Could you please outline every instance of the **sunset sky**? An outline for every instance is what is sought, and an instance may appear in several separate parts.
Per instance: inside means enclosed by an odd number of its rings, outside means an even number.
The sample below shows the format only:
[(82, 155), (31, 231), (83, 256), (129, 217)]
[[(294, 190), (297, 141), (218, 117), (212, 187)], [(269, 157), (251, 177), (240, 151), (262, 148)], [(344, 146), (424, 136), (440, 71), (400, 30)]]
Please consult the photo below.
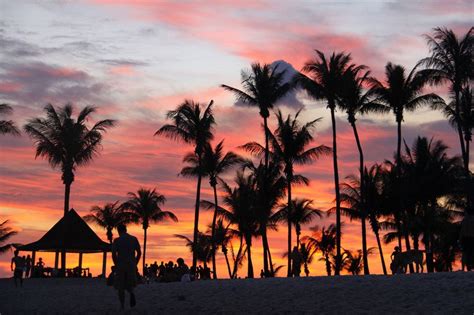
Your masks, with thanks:
[[(180, 222), (152, 225), (149, 231), (148, 261), (167, 261), (182, 257), (190, 264), (191, 256), (184, 244), (174, 234), (192, 235), (195, 180), (177, 177), (183, 155), (193, 148), (159, 137), (153, 137), (154, 132), (165, 123), (165, 113), (187, 98), (207, 104), (212, 98), (215, 102), (216, 131), (215, 142), (225, 139), (225, 148), (243, 154), (237, 147), (249, 141), (264, 141), (258, 109), (234, 105), (234, 96), (221, 89), (220, 83), (240, 88), (240, 72), (255, 61), (266, 63), (281, 61), (286, 68), (300, 70), (305, 61), (314, 57), (314, 48), (330, 54), (333, 50), (351, 52), (356, 63), (368, 65), (375, 76), (382, 80), (384, 66), (388, 61), (403, 64), (408, 70), (429, 53), (422, 34), (429, 34), (435, 26), (447, 26), (462, 36), (473, 25), (473, 1), (347, 1), (273, 1), (251, 0), (176, 1), (164, 0), (16, 1), (0, 0), (0, 103), (10, 103), (15, 111), (11, 117), (20, 127), (30, 118), (40, 116), (45, 104), (63, 105), (72, 101), (77, 109), (93, 104), (99, 108), (93, 119), (116, 118), (119, 124), (105, 135), (101, 154), (89, 166), (78, 169), (71, 193), (71, 206), (84, 216), (92, 206), (125, 199), (127, 193), (142, 187), (155, 188), (168, 199), (164, 207), (177, 215)], [(5, 136), (0, 137), (0, 222), (7, 218), (18, 233), (13, 242), (25, 243), (37, 240), (62, 216), (64, 188), (59, 170), (52, 170), (46, 161), (34, 158), (33, 142), (23, 133), (21, 137)], [(361, 138), (368, 164), (392, 157), (396, 144), (394, 118), (392, 114), (384, 116), (369, 116), (358, 119)], [(448, 144), (452, 155), (460, 153), (457, 136), (441, 114), (426, 108), (405, 116), (403, 135), (409, 145), (417, 135), (441, 139)], [(331, 157), (326, 157), (309, 166), (297, 167), (297, 171), (310, 178), (311, 186), (295, 188), (295, 197), (311, 198), (319, 209), (327, 209), (333, 206), (334, 191)], [(325, 104), (309, 100), (303, 92), (297, 92), (278, 106), (285, 113), (293, 113), (303, 106), (302, 121), (323, 117), (315, 133), (315, 144), (331, 145), (330, 120)], [(339, 111), (337, 123), (341, 178), (357, 172), (358, 156), (352, 133), (343, 113)], [(344, 219), (342, 247), (356, 251), (360, 247), (360, 224)], [(275, 262), (285, 264), (282, 255), (286, 247), (286, 229), (283, 225), (278, 232), (271, 232), (269, 240)], [(99, 273), (100, 255), (84, 255), (84, 264), (93, 268), (94, 276)], [(261, 240), (255, 240), (254, 264), (257, 275), (262, 267)], [(10, 252), (0, 256), (0, 278), (9, 275)], [(369, 259), (371, 273), (381, 273), (380, 258), (375, 254)], [(311, 267), (311, 275), (324, 274), (324, 264), (316, 260)], [(202, 231), (211, 221), (210, 213), (202, 212), (200, 223)], [(212, 199), (212, 192), (206, 179), (203, 186), (203, 199)], [(327, 225), (335, 221), (334, 216), (314, 221), (312, 225)], [(219, 276), (226, 276), (223, 256), (218, 254)], [(142, 241), (142, 230), (136, 225), (129, 230)], [(77, 254), (68, 256), (68, 266), (77, 266)], [(40, 254), (49, 266), (53, 264), (52, 255)], [(369, 230), (369, 247), (376, 247), (374, 235)], [(99, 236), (105, 240), (105, 230), (92, 226)], [(390, 243), (383, 247), (388, 258), (394, 245)], [(445, 98), (445, 88), (435, 88)], [(308, 234), (310, 226), (304, 227), (303, 235)], [(233, 172), (225, 176), (232, 183)], [(246, 266), (238, 274), (245, 277)], [(270, 123), (273, 130), (275, 122), (272, 115)]]

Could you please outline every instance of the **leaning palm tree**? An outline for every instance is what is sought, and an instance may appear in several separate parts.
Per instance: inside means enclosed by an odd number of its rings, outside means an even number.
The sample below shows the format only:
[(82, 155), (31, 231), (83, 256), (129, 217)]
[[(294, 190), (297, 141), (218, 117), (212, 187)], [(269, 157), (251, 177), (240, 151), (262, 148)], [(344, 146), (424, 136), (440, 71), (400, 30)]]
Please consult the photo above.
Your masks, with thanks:
[(267, 121), (270, 115), (270, 109), (272, 109), (276, 103), (288, 93), (291, 87), (289, 83), (284, 82), (286, 71), (278, 71), (278, 66), (273, 67), (267, 64), (252, 63), (250, 71), (243, 71), (241, 74), (243, 88), (242, 90), (226, 85), (220, 85), (225, 89), (235, 94), (238, 100), (246, 105), (258, 107), (260, 111), (260, 115), (263, 119), (264, 123), (265, 143), (265, 167), (268, 168), (269, 156), (269, 136), (267, 132), (268, 126)]
[[(209, 185), (213, 188), (214, 198), (214, 205), (215, 207), (213, 216), (211, 234), (213, 242), (212, 259), (212, 263), (214, 272), (213, 277), (217, 278), (215, 254), (216, 254), (215, 230), (216, 220), (217, 220), (218, 206), (217, 187), (219, 176), (227, 171), (234, 166), (243, 162), (243, 158), (232, 152), (223, 153), (223, 140), (214, 148), (209, 144), (206, 145), (204, 151), (201, 161), (201, 166), (203, 174), (209, 177)], [(199, 161), (196, 155), (188, 155), (187, 162), (192, 164), (181, 171), (182, 175), (198, 175)]]
[(120, 202), (118, 201), (112, 203), (106, 203), (103, 207), (97, 206), (93, 206), (90, 211), (91, 213), (83, 217), (87, 221), (96, 224), (102, 228), (106, 229), (106, 235), (109, 242), (112, 243), (113, 241), (113, 229), (118, 227), (120, 224), (124, 224), (127, 220), (124, 214), (122, 207), (118, 203)]
[[(337, 229), (336, 263), (339, 264), (341, 255), (341, 223), (340, 202), (339, 177), (337, 155), (336, 122), (335, 114), (337, 103), (337, 98), (341, 88), (341, 84), (345, 72), (349, 70), (356, 70), (360, 67), (351, 64), (351, 58), (350, 54), (340, 53), (333, 53), (328, 60), (322, 51), (316, 50), (317, 57), (307, 62), (301, 71), (306, 74), (296, 74), (295, 81), (307, 92), (309, 96), (316, 100), (326, 99), (327, 106), (330, 110), (331, 114), (333, 145), (332, 147), (333, 157), (334, 176), (336, 201), (336, 231)], [(340, 265), (336, 270), (336, 275), (339, 275)]]
[(309, 276), (310, 271), (309, 270), (309, 266), (312, 262), (316, 253), (317, 253), (317, 248), (314, 246), (307, 245), (306, 243), (301, 243), (299, 250), (304, 268), (304, 273), (305, 271), (306, 276)]
[[(324, 145), (310, 148), (306, 147), (313, 141), (312, 131), (320, 120), (319, 118), (302, 125), (298, 120), (301, 110), (296, 113), (294, 118), (290, 115), (285, 119), (279, 110), (276, 115), (278, 122), (278, 126), (274, 133), (268, 131), (271, 146), (272, 158), (282, 163), (286, 177), (288, 202), (287, 203), (289, 208), (287, 213), (288, 217), (288, 252), (291, 253), (292, 244), (291, 240), (292, 236), (291, 229), (292, 226), (290, 217), (292, 212), (292, 184), (297, 183), (309, 184), (308, 180), (302, 176), (294, 175), (294, 166), (308, 164), (318, 159), (322, 155), (330, 153), (330, 148)], [(243, 146), (244, 149), (254, 154), (261, 155), (265, 153), (264, 149), (259, 143), (251, 142)], [(287, 275), (291, 278), (291, 255), (288, 253), (288, 265)]]
[(12, 249), (13, 244), (3, 244), (9, 239), (13, 236), (17, 234), (17, 232), (12, 229), (12, 228), (8, 226), (8, 220), (6, 220), (1, 223), (0, 224), (0, 254), (7, 252), (11, 247)]
[[(413, 111), (424, 105), (428, 105), (442, 101), (440, 97), (433, 93), (423, 94), (423, 88), (426, 81), (421, 74), (417, 72), (417, 67), (414, 67), (407, 75), (404, 67), (400, 65), (395, 65), (389, 62), (385, 67), (386, 83), (375, 82), (375, 92), (378, 96), (378, 101), (389, 107), (393, 111), (397, 125), (397, 135), (396, 168), (398, 180), (398, 190), (401, 191), (401, 166), (402, 121), (403, 122), (405, 111)], [(403, 204), (402, 195), (399, 193), (399, 206), (400, 212), (403, 208)], [(407, 250), (410, 250), (410, 245), (406, 234), (406, 244)]]
[[(167, 112), (167, 118), (172, 120), (172, 124), (167, 124), (161, 127), (154, 135), (162, 135), (169, 138), (194, 145), (194, 153), (196, 156), (198, 164), (197, 183), (195, 207), (194, 229), (193, 238), (196, 242), (198, 236), (199, 214), (200, 200), (201, 182), (203, 174), (201, 167), (202, 158), (206, 145), (214, 138), (213, 129), (215, 122), (212, 110), (213, 101), (211, 100), (207, 107), (202, 106), (202, 105), (191, 100), (186, 100), (174, 110)], [(197, 256), (193, 251), (193, 262), (192, 267), (196, 269)]]
[[(212, 228), (214, 230), (213, 245), (213, 257), (215, 257), (214, 249), (215, 251), (219, 246), (224, 255), (229, 275), (229, 278), (232, 278), (232, 273), (230, 264), (228, 256), (228, 251), (232, 239), (234, 235), (234, 231), (228, 227), (230, 224), (225, 223), (221, 217), (216, 223), (216, 224), (211, 226), (207, 232), (208, 234), (212, 232)], [(215, 268), (213, 265), (214, 273), (217, 273)]]
[(333, 253), (336, 246), (337, 233), (337, 229), (335, 225), (331, 224), (328, 228), (324, 227), (321, 230), (317, 225), (310, 229), (313, 232), (311, 236), (307, 236), (303, 237), (303, 241), (310, 247), (314, 248), (315, 250), (320, 251), (326, 264), (326, 270), (329, 277), (331, 274), (331, 266), (330, 257)]
[[(14, 122), (10, 120), (0, 120), (0, 134), (6, 134), (19, 135), (20, 133)], [(0, 115), (6, 115), (10, 114), (13, 110), (11, 106), (7, 104), (0, 104)]]
[(144, 274), (145, 270), (147, 237), (147, 231), (151, 223), (156, 222), (161, 222), (165, 220), (170, 219), (177, 223), (178, 219), (171, 211), (163, 211), (161, 207), (166, 201), (165, 196), (157, 192), (155, 188), (152, 190), (141, 188), (136, 192), (138, 193), (130, 192), (128, 194), (129, 199), (121, 206), (124, 210), (124, 215), (131, 222), (137, 223), (141, 224), (144, 231), (143, 256), (142, 264)]
[[(379, 104), (375, 100), (375, 95), (372, 83), (374, 79), (370, 77), (370, 71), (365, 71), (364, 66), (354, 68), (350, 68), (344, 73), (338, 97), (338, 106), (347, 113), (347, 119), (352, 128), (359, 154), (359, 169), (361, 185), (361, 196), (365, 196), (363, 189), (365, 188), (364, 182), (364, 155), (356, 123), (356, 116), (372, 112), (383, 113), (389, 111), (389, 107)], [(366, 222), (367, 212), (363, 204), (364, 200), (361, 200), (361, 213), (362, 245), (363, 260), (364, 274), (369, 274), (366, 232)]]
[[(313, 201), (308, 199), (301, 199), (297, 198), (292, 200), (292, 204), (289, 208), (287, 204), (280, 207), (279, 211), (274, 214), (273, 219), (278, 222), (284, 222), (288, 223), (287, 220), (289, 219), (291, 224), (295, 227), (296, 234), (297, 246), (298, 250), (300, 249), (300, 245), (301, 225), (311, 223), (315, 217), (321, 218), (323, 212), (313, 207)], [(288, 215), (288, 212), (291, 207), (292, 211), (290, 215)]]
[[(76, 167), (88, 165), (98, 153), (100, 148), (104, 132), (115, 125), (115, 121), (110, 119), (102, 120), (95, 123), (91, 128), (85, 124), (92, 114), (96, 112), (96, 107), (86, 106), (81, 110), (76, 119), (73, 116), (74, 112), (74, 108), (70, 103), (56, 111), (53, 105), (49, 104), (44, 107), (46, 118), (34, 118), (29, 120), (24, 129), (34, 141), (36, 146), (36, 157), (46, 158), (53, 169), (60, 168), (62, 173), (62, 180), (65, 186), (64, 207), (64, 217), (69, 210), (69, 203), (71, 186), (75, 178)], [(65, 274), (66, 262), (66, 258), (65, 251), (62, 249), (61, 258), (61, 265), (62, 273)]]
[(433, 36), (425, 35), (431, 54), (432, 55), (419, 61), (419, 65), (426, 67), (420, 73), (429, 79), (430, 83), (438, 85), (448, 83), (450, 92), (454, 95), (454, 114), (455, 126), (457, 130), (461, 147), (461, 151), (464, 162), (465, 169), (469, 170), (468, 152), (463, 134), (461, 120), (461, 98), (462, 90), (474, 77), (474, 73), (473, 68), (474, 64), (473, 60), (474, 48), (474, 28), (470, 27), (466, 34), (461, 38), (457, 37), (453, 30), (445, 28), (438, 27), (433, 29), (434, 33)]

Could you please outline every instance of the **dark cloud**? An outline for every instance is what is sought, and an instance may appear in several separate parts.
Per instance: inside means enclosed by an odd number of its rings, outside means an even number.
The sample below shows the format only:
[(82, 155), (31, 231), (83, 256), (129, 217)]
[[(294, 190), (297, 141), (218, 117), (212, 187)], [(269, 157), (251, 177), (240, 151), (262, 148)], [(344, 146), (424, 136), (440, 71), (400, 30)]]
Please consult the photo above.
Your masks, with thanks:
[(104, 84), (96, 82), (95, 79), (85, 72), (77, 69), (48, 64), (41, 62), (17, 63), (0, 62), (0, 87), (5, 87), (0, 89), (0, 97), (5, 100), (20, 104), (26, 104), (30, 105), (39, 104), (43, 105), (46, 103), (87, 102), (96, 103), (101, 100), (101, 95), (106, 89)]
[(99, 62), (109, 65), (114, 66), (146, 66), (149, 64), (148, 63), (141, 61), (134, 60), (130, 59), (100, 59)]
[(51, 48), (43, 48), (25, 41), (4, 36), (0, 35), (0, 47), (2, 47), (0, 53), (4, 58), (15, 57), (13, 58), (32, 57), (40, 56), (55, 50)]

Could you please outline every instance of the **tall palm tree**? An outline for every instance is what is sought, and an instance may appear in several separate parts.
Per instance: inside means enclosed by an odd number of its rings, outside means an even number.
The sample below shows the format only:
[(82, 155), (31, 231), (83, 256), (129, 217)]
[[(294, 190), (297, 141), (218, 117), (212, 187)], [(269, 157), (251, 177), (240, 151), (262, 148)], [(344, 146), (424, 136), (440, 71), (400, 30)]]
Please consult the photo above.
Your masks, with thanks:
[[(341, 223), (340, 202), (339, 177), (337, 155), (336, 121), (335, 114), (337, 102), (337, 98), (341, 88), (341, 84), (345, 72), (349, 70), (358, 70), (357, 66), (351, 64), (351, 58), (350, 54), (340, 53), (333, 52), (331, 56), (327, 59), (323, 52), (316, 50), (316, 58), (307, 62), (301, 71), (307, 75), (299, 73), (294, 80), (307, 92), (309, 96), (317, 100), (325, 99), (327, 103), (327, 106), (330, 110), (331, 116), (333, 143), (332, 149), (333, 155), (334, 176), (336, 200), (336, 231), (337, 231), (336, 262), (339, 266), (341, 254)], [(340, 265), (336, 270), (336, 275), (339, 275)]]
[[(92, 127), (88, 127), (86, 123), (92, 114), (96, 112), (96, 107), (86, 106), (81, 110), (76, 119), (73, 116), (74, 112), (74, 108), (71, 104), (67, 104), (63, 107), (56, 110), (53, 105), (49, 104), (44, 107), (46, 118), (34, 118), (29, 120), (24, 129), (34, 141), (36, 146), (36, 153), (35, 157), (41, 157), (47, 159), (52, 168), (60, 168), (62, 173), (62, 180), (65, 186), (64, 209), (64, 217), (69, 210), (70, 190), (75, 177), (76, 167), (88, 165), (98, 153), (100, 148), (104, 132), (116, 124), (115, 120), (107, 119), (96, 122)], [(65, 250), (62, 250), (61, 257), (61, 265), (62, 273), (65, 274), (66, 262), (66, 257)]]
[(276, 230), (276, 223), (273, 219), (274, 210), (285, 194), (286, 185), (286, 181), (282, 173), (282, 168), (281, 163), (277, 163), (270, 159), (267, 169), (261, 160), (257, 166), (252, 161), (248, 161), (243, 164), (243, 170), (247, 169), (255, 184), (256, 194), (257, 195), (255, 209), (259, 223), (259, 233), (262, 238), (262, 245), (264, 253), (263, 262), (265, 276), (270, 276), (275, 274), (267, 234), (268, 229)]
[[(289, 114), (285, 120), (280, 110), (276, 114), (278, 122), (278, 126), (274, 133), (267, 131), (270, 141), (272, 157), (283, 164), (287, 185), (287, 192), (289, 211), (287, 212), (288, 218), (288, 252), (291, 253), (292, 244), (291, 240), (292, 236), (291, 229), (292, 226), (290, 216), (293, 211), (291, 202), (292, 198), (291, 188), (293, 183), (303, 183), (308, 184), (308, 180), (301, 176), (295, 176), (294, 171), (294, 166), (308, 164), (318, 159), (321, 155), (330, 153), (330, 148), (324, 145), (310, 148), (306, 147), (313, 141), (312, 131), (320, 120), (319, 118), (302, 125), (298, 120), (301, 110), (296, 113), (294, 118)], [(265, 150), (259, 143), (251, 142), (244, 145), (243, 148), (248, 151), (255, 154), (260, 155), (264, 154)], [(291, 278), (291, 255), (288, 255), (288, 268), (287, 275)]]
[(113, 229), (118, 227), (121, 223), (122, 224), (126, 223), (127, 219), (124, 214), (122, 207), (118, 203), (120, 202), (118, 201), (112, 203), (106, 203), (103, 207), (97, 206), (93, 206), (90, 211), (91, 213), (85, 216), (84, 215), (84, 219), (89, 222), (96, 224), (102, 228), (106, 229), (106, 235), (109, 242), (112, 243), (113, 241)]
[(438, 85), (448, 83), (450, 91), (454, 96), (454, 118), (456, 122), (455, 126), (458, 133), (465, 170), (469, 170), (468, 152), (463, 134), (461, 119), (461, 96), (462, 90), (474, 77), (474, 73), (473, 68), (474, 64), (473, 60), (474, 48), (474, 28), (470, 27), (466, 34), (460, 39), (452, 30), (445, 28), (438, 27), (433, 29), (434, 33), (433, 36), (425, 35), (431, 54), (432, 55), (419, 61), (419, 65), (424, 66), (425, 70), (421, 70), (421, 74), (429, 79), (430, 83)]
[(163, 211), (161, 207), (166, 201), (165, 196), (157, 192), (156, 189), (151, 190), (149, 189), (140, 188), (137, 193), (131, 192), (127, 193), (129, 198), (122, 206), (125, 216), (132, 222), (141, 224), (144, 231), (143, 256), (142, 264), (144, 274), (145, 270), (147, 237), (147, 231), (151, 223), (155, 223), (170, 219), (175, 222), (178, 222), (178, 218), (170, 211)]
[(278, 101), (286, 95), (291, 88), (291, 84), (284, 82), (286, 70), (278, 71), (278, 66), (273, 67), (268, 64), (252, 63), (250, 71), (242, 71), (241, 76), (243, 88), (242, 90), (226, 85), (221, 85), (224, 89), (234, 93), (238, 100), (243, 103), (250, 106), (258, 107), (260, 111), (260, 115), (263, 119), (264, 123), (265, 143), (265, 167), (268, 168), (269, 158), (269, 137), (267, 132), (268, 126), (267, 121), (270, 115), (270, 111)]
[[(396, 167), (398, 182), (398, 190), (401, 191), (401, 183), (400, 179), (401, 175), (401, 161), (402, 125), (405, 111), (413, 111), (424, 105), (428, 105), (442, 101), (440, 97), (433, 93), (423, 94), (423, 87), (426, 81), (421, 74), (417, 72), (417, 67), (414, 67), (407, 75), (404, 67), (400, 65), (395, 65), (389, 62), (385, 67), (386, 83), (375, 82), (375, 93), (379, 96), (378, 100), (393, 111), (397, 125), (397, 136)], [(403, 199), (401, 194), (399, 194), (398, 206), (401, 212), (403, 208)], [(407, 251), (411, 249), (407, 234), (405, 234), (406, 244)], [(401, 241), (399, 237), (399, 246), (401, 249)], [(399, 222), (400, 218), (398, 216), (395, 221)]]
[[(300, 245), (301, 225), (311, 223), (315, 217), (322, 218), (322, 211), (315, 208), (312, 206), (313, 201), (308, 199), (301, 199), (297, 198), (292, 200), (292, 204), (290, 208), (287, 204), (280, 207), (279, 211), (274, 214), (274, 220), (278, 222), (284, 222), (288, 223), (288, 218), (291, 224), (295, 227), (296, 234), (297, 246), (298, 250), (300, 249)], [(288, 215), (288, 212), (291, 207), (292, 211), (290, 215)]]
[[(365, 71), (364, 66), (359, 66), (354, 69), (351, 67), (345, 71), (341, 83), (341, 88), (338, 97), (338, 106), (347, 113), (347, 119), (352, 128), (359, 154), (359, 165), (361, 196), (365, 197), (364, 190), (364, 155), (358, 132), (356, 123), (358, 114), (364, 114), (372, 112), (383, 113), (390, 109), (386, 106), (375, 102), (375, 95), (372, 83), (374, 79), (370, 77), (370, 71)], [(366, 223), (367, 211), (363, 205), (364, 201), (362, 198), (361, 202), (360, 215), (362, 234), (362, 247), (364, 274), (369, 274), (366, 231)]]
[[(202, 106), (202, 105), (191, 100), (186, 100), (174, 110), (167, 112), (167, 118), (172, 120), (172, 124), (167, 124), (161, 127), (154, 135), (162, 135), (169, 138), (194, 145), (194, 152), (197, 158), (199, 169), (201, 168), (202, 157), (206, 146), (214, 137), (213, 132), (213, 128), (215, 121), (212, 110), (213, 101), (211, 100), (207, 107)], [(197, 183), (195, 209), (194, 228), (193, 238), (196, 243), (198, 234), (201, 182), (203, 174), (202, 170), (197, 173)], [(193, 262), (192, 266), (195, 271), (197, 258), (193, 251)]]
[(326, 264), (326, 270), (329, 277), (331, 274), (331, 266), (330, 257), (336, 247), (337, 229), (335, 225), (331, 224), (328, 228), (324, 227), (321, 229), (317, 226), (310, 229), (313, 232), (311, 236), (307, 236), (303, 237), (303, 240), (308, 246), (320, 251)]
[(251, 254), (252, 238), (258, 236), (259, 226), (254, 206), (256, 197), (254, 183), (252, 178), (239, 172), (235, 180), (237, 186), (232, 188), (222, 181), (222, 184), (225, 195), (223, 199), (224, 205), (226, 205), (228, 209), (220, 208), (220, 215), (235, 227), (236, 234), (240, 239), (239, 253), (237, 255), (239, 258), (242, 247), (242, 240), (245, 239), (248, 267), (248, 278), (253, 278), (254, 274), (252, 258)]
[[(10, 120), (0, 120), (0, 135), (5, 134), (19, 135), (20, 133), (14, 122)], [(10, 114), (13, 110), (11, 106), (7, 104), (0, 104), (0, 115), (6, 115)]]
[[(218, 208), (217, 186), (219, 177), (221, 175), (234, 166), (243, 162), (242, 158), (236, 154), (230, 151), (224, 154), (223, 149), (223, 140), (213, 148), (210, 144), (206, 145), (204, 151), (202, 159), (202, 165), (203, 173), (209, 177), (209, 185), (213, 188), (215, 209), (213, 216), (211, 232), (212, 240), (212, 263), (214, 272), (213, 277), (217, 278), (215, 254), (216, 254), (215, 227), (217, 218)], [(194, 157), (193, 166), (198, 168), (199, 161)]]
[(7, 252), (13, 245), (14, 244), (3, 244), (9, 239), (13, 236), (17, 234), (17, 232), (12, 229), (12, 228), (8, 226), (8, 220), (6, 220), (1, 223), (0, 224), (0, 254)]

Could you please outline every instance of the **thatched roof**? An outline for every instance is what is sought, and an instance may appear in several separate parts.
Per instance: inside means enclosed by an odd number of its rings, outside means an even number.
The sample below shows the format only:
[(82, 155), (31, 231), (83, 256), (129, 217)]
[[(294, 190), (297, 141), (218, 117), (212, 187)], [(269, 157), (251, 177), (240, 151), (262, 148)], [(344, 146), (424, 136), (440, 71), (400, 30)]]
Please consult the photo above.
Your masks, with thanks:
[(54, 252), (64, 249), (68, 252), (77, 253), (93, 253), (97, 252), (110, 251), (110, 244), (107, 243), (101, 240), (96, 234), (78, 214), (73, 208), (68, 213), (55, 224), (42, 238), (35, 242), (18, 247), (19, 250), (24, 251), (39, 251)]

